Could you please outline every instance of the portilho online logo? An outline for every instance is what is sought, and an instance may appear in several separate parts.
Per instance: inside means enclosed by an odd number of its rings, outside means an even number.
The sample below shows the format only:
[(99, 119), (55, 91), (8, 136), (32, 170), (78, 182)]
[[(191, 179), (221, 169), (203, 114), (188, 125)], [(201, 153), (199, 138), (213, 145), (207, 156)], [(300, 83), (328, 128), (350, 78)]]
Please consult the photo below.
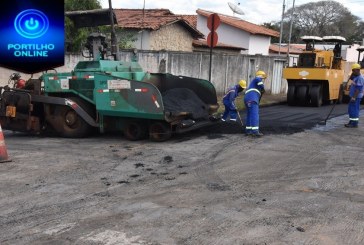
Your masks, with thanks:
[(14, 21), (14, 26), (17, 33), (22, 36), (29, 39), (33, 39), (38, 38), (42, 36), (48, 31), (49, 25), (49, 21), (46, 15), (42, 12), (38, 10), (34, 9), (28, 9), (19, 13), (16, 17)]

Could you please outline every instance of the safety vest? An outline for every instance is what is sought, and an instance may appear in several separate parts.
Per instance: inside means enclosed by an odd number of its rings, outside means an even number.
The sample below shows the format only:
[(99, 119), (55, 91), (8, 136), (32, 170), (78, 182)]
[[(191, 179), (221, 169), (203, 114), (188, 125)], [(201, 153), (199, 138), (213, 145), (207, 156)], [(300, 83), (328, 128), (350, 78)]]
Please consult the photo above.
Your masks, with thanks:
[(250, 83), (245, 93), (244, 100), (246, 102), (254, 102), (259, 103), (261, 95), (261, 91), (265, 89), (264, 88), (263, 79), (260, 77), (255, 77)]

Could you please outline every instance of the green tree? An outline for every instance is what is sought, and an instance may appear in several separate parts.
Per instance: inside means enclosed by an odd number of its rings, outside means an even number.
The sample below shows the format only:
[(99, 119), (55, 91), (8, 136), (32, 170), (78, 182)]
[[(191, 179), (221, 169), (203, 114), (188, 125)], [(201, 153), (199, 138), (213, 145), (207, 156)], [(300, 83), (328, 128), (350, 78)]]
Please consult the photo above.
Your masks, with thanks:
[[(115, 26), (115, 30), (117, 38), (118, 46), (119, 44), (119, 49), (132, 49), (136, 46), (134, 46), (134, 42), (137, 41), (137, 31), (133, 31), (129, 30), (119, 27)], [(111, 38), (111, 27), (109, 26), (101, 26), (99, 29), (101, 33), (105, 33), (110, 40)]]
[[(91, 32), (92, 28), (81, 28), (77, 29), (69, 18), (66, 17), (65, 21), (65, 25), (66, 43), (67, 51), (72, 52), (78, 52), (82, 50), (82, 44), (85, 42), (88, 35)], [(85, 10), (100, 9), (101, 7), (99, 0), (65, 0), (65, 11), (72, 11)]]
[[(264, 22), (262, 26), (266, 28), (274, 30), (280, 32), (280, 25), (275, 22), (266, 22), (265, 24)], [(271, 43), (278, 43), (279, 41), (279, 37), (272, 37), (271, 39)]]
[(358, 21), (357, 26), (357, 27), (354, 32), (350, 38), (350, 40), (353, 40), (353, 42), (359, 43), (359, 44), (364, 46), (364, 22), (362, 21)]
[(101, 5), (99, 0), (65, 0), (65, 10), (68, 11), (84, 10), (99, 9), (101, 8)]
[[(291, 16), (293, 11), (293, 23), (291, 37), (291, 43), (297, 43), (301, 42), (300, 37), (305, 35), (324, 36), (342, 36), (346, 38), (348, 43), (363, 39), (363, 22), (359, 17), (355, 16), (344, 6), (340, 3), (335, 1), (320, 1), (316, 2), (312, 2), (297, 6), (294, 10), (291, 8), (284, 14), (282, 42), (288, 42)], [(276, 30), (280, 30), (280, 22), (273, 22), (269, 24)]]
[[(94, 32), (100, 32), (106, 34), (109, 40), (111, 38), (110, 36), (111, 30), (110, 26), (103, 26), (88, 28), (81, 28), (77, 29), (69, 18), (66, 17), (65, 24), (66, 35), (67, 51), (72, 52), (79, 52), (83, 49), (83, 44), (85, 43), (89, 33)], [(68, 11), (89, 10), (101, 8), (100, 0), (65, 0), (65, 10)], [(118, 37), (118, 43), (120, 49), (130, 49), (134, 47), (133, 42), (137, 40), (136, 35), (138, 34), (135, 32), (129, 31), (119, 27), (115, 26), (116, 33)]]

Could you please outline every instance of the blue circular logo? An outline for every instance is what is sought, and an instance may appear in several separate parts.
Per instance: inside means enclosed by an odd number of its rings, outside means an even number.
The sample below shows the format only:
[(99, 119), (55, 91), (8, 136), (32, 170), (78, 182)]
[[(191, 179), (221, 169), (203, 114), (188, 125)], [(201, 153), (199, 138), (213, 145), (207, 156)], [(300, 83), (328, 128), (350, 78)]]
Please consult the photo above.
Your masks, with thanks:
[(44, 35), (47, 31), (49, 27), (49, 21), (46, 15), (42, 12), (38, 10), (34, 9), (30, 9), (20, 12), (16, 17), (14, 23), (15, 30), (16, 30), (18, 34), (24, 37), (29, 39), (33, 39), (38, 38)]

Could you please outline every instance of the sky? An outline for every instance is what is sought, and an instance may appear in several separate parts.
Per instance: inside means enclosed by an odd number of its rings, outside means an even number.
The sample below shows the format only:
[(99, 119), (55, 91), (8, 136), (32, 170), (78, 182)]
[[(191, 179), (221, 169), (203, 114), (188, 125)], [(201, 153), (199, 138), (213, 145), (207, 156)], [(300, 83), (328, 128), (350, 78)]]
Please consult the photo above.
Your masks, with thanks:
[[(145, 9), (156, 8), (161, 8), (168, 9), (175, 14), (195, 14), (198, 8), (218, 13), (234, 16), (256, 24), (262, 24), (266, 22), (276, 21), (279, 22), (282, 16), (283, 2), (285, 2), (285, 11), (293, 6), (293, 0), (111, 0), (113, 8), (129, 8), (139, 9), (143, 8), (144, 2), (145, 1)], [(350, 10), (352, 14), (355, 15), (364, 20), (364, 0), (343, 0), (339, 1), (336, 1), (341, 3)], [(239, 8), (246, 14), (242, 15), (233, 14), (232, 10), (228, 7), (228, 2), (236, 4), (240, 3)], [(295, 0), (295, 7), (306, 3), (321, 1), (319, 0)], [(100, 0), (103, 8), (108, 8), (108, 0)]]

